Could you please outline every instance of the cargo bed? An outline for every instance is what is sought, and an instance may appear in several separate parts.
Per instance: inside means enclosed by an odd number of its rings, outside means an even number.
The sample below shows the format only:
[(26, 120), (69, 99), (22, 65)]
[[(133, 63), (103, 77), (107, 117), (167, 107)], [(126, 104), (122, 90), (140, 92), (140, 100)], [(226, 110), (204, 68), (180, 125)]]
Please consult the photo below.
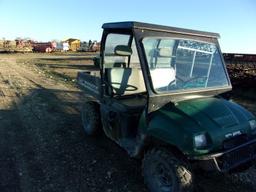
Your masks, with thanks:
[(82, 71), (78, 73), (77, 79), (78, 85), (81, 89), (85, 91), (85, 93), (90, 95), (99, 100), (100, 96), (101, 86), (100, 71)]

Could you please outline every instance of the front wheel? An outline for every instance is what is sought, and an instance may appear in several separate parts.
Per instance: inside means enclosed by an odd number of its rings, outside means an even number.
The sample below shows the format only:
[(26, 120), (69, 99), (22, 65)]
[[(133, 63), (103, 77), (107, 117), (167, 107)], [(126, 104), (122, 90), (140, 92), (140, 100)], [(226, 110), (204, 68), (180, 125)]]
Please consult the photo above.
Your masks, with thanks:
[(143, 161), (143, 168), (144, 180), (150, 192), (190, 192), (193, 190), (192, 181), (192, 174), (188, 167), (188, 165), (183, 161), (177, 158), (170, 152), (165, 149), (153, 149), (145, 154)]

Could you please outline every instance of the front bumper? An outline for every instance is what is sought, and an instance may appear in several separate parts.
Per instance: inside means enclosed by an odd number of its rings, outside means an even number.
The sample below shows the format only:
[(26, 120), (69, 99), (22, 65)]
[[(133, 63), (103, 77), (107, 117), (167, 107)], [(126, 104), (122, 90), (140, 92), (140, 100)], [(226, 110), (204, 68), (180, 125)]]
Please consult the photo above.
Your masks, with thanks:
[(255, 139), (248, 142), (231, 149), (227, 150), (223, 152), (206, 155), (202, 156), (194, 157), (192, 159), (197, 161), (200, 166), (207, 170), (212, 170), (216, 169), (221, 172), (227, 172), (235, 170), (241, 168), (245, 167), (248, 168), (256, 158), (256, 139)]

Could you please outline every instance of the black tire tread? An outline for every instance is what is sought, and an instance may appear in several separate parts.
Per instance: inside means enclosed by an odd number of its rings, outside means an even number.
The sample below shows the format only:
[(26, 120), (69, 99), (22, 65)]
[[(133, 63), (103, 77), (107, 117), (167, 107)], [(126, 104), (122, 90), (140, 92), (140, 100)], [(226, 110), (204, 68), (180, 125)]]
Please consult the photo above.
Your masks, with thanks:
[[(176, 171), (177, 181), (179, 181), (178, 188), (179, 189), (173, 192), (192, 192), (193, 190), (193, 186), (191, 169), (189, 168), (188, 164), (183, 161), (184, 160), (179, 159), (173, 154), (171, 152), (164, 148), (154, 148), (150, 150), (145, 154), (142, 165), (142, 174), (145, 165), (145, 161), (146, 161), (154, 156), (158, 156), (158, 157), (166, 160), (170, 166), (172, 166), (176, 168)], [(144, 177), (144, 183), (149, 187), (147, 179)]]
[(82, 120), (84, 129), (87, 135), (91, 136), (95, 136), (100, 134), (101, 126), (100, 112), (98, 104), (94, 102), (86, 102), (83, 106), (82, 113), (85, 113), (85, 112), (91, 117), (89, 117), (91, 121), (92, 125), (92, 130), (87, 130), (85, 124), (86, 123), (84, 119), (83, 118), (84, 115), (82, 114)]

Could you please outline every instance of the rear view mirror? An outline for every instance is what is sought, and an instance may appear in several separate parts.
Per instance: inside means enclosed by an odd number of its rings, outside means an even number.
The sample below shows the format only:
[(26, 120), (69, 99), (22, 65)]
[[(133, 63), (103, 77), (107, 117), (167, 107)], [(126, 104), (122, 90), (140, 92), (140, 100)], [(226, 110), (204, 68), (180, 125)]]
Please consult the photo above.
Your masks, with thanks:
[(132, 50), (129, 46), (123, 45), (118, 45), (116, 46), (114, 51), (116, 55), (123, 56), (128, 56), (132, 55)]

